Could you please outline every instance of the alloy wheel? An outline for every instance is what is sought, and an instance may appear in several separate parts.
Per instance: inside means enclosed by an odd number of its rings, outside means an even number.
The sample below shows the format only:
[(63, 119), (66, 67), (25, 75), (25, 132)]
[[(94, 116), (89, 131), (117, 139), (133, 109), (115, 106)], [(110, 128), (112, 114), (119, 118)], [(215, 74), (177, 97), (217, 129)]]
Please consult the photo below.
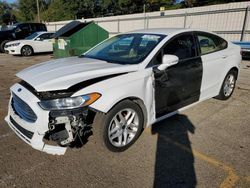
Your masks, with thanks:
[(26, 56), (30, 56), (32, 53), (32, 49), (30, 47), (26, 46), (27, 47), (23, 47), (22, 50), (22, 55)]
[(137, 112), (132, 109), (128, 108), (120, 111), (113, 117), (109, 125), (108, 132), (108, 137), (111, 144), (117, 147), (121, 147), (125, 146), (131, 142), (136, 135), (139, 129), (139, 118)]
[(227, 97), (231, 95), (234, 89), (235, 85), (235, 76), (233, 74), (229, 74), (226, 79), (224, 85), (223, 92), (226, 97)]

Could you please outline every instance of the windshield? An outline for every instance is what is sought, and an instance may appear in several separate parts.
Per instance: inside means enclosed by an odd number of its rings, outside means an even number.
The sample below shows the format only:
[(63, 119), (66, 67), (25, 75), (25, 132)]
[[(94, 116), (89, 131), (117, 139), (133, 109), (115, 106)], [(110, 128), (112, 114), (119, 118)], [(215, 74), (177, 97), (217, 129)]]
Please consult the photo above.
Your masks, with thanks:
[(31, 40), (37, 37), (39, 35), (36, 31), (36, 33), (34, 33), (25, 38), (27, 40)]
[(122, 64), (137, 64), (144, 60), (147, 56), (165, 36), (166, 35), (148, 34), (122, 34), (124, 35), (119, 35), (111, 38), (100, 44), (85, 54), (84, 53), (84, 57), (87, 57), (97, 59), (104, 60), (108, 62)]

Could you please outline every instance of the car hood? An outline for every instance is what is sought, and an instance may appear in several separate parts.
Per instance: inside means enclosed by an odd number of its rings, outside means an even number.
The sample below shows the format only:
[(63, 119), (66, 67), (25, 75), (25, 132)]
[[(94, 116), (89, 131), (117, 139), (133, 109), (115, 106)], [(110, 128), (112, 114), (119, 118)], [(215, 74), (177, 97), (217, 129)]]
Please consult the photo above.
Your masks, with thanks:
[(17, 76), (22, 79), (33, 87), (34, 87), (36, 91), (47, 91), (62, 90), (67, 89), (72, 86), (76, 84), (87, 80), (104, 76), (130, 72), (137, 71), (138, 69), (138, 65), (123, 65), (111, 63), (104, 61), (95, 59), (87, 58), (73, 57), (68, 58), (64, 58), (50, 61), (36, 65), (30, 67), (18, 73), (17, 72)]
[(28, 41), (26, 40), (13, 40), (15, 41), (11, 41), (5, 44), (7, 44), (8, 45), (18, 43), (24, 43)]

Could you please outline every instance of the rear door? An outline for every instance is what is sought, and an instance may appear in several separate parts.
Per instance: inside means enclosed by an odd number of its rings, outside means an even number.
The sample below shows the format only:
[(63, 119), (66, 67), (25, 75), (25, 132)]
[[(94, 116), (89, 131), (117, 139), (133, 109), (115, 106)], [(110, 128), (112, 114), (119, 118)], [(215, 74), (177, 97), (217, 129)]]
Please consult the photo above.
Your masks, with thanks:
[(201, 88), (201, 99), (204, 99), (213, 97), (217, 95), (218, 95), (221, 85), (225, 75), (224, 74), (225, 65), (228, 55), (226, 49), (228, 44), (225, 40), (215, 35), (209, 33), (201, 32), (196, 32), (196, 35), (203, 64), (203, 76)]
[(153, 64), (160, 64), (164, 54), (168, 54), (175, 55), (179, 57), (179, 62), (163, 71), (160, 71), (156, 68), (152, 69), (154, 70), (155, 85), (155, 104), (156, 118), (160, 117), (190, 104), (198, 101), (200, 96), (200, 90), (202, 78), (202, 62), (200, 56), (198, 56), (197, 45), (193, 33), (187, 33), (181, 34), (171, 39), (167, 43), (156, 56), (153, 60)]

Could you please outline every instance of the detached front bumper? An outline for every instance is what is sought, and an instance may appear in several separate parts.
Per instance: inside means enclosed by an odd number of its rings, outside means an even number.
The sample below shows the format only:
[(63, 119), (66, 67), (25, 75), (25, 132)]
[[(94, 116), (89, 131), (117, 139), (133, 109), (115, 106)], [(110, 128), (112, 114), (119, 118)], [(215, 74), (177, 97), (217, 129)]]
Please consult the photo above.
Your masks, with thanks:
[[(49, 154), (53, 154), (62, 155), (66, 152), (66, 147), (54, 146), (46, 144), (45, 144), (43, 140), (46, 132), (48, 131), (49, 111), (46, 111), (40, 108), (37, 102), (41, 101), (35, 96), (31, 92), (21, 85), (19, 84), (15, 84), (15, 85), (11, 87), (11, 98), (10, 98), (8, 114), (5, 118), (5, 120), (13, 131), (24, 141), (28, 144), (33, 148), (37, 150), (45, 152)], [(37, 116), (37, 118), (35, 122), (30, 122), (26, 121), (23, 119), (17, 114), (15, 112), (12, 106), (12, 102), (13, 94), (17, 96), (29, 106), (34, 112)]]

